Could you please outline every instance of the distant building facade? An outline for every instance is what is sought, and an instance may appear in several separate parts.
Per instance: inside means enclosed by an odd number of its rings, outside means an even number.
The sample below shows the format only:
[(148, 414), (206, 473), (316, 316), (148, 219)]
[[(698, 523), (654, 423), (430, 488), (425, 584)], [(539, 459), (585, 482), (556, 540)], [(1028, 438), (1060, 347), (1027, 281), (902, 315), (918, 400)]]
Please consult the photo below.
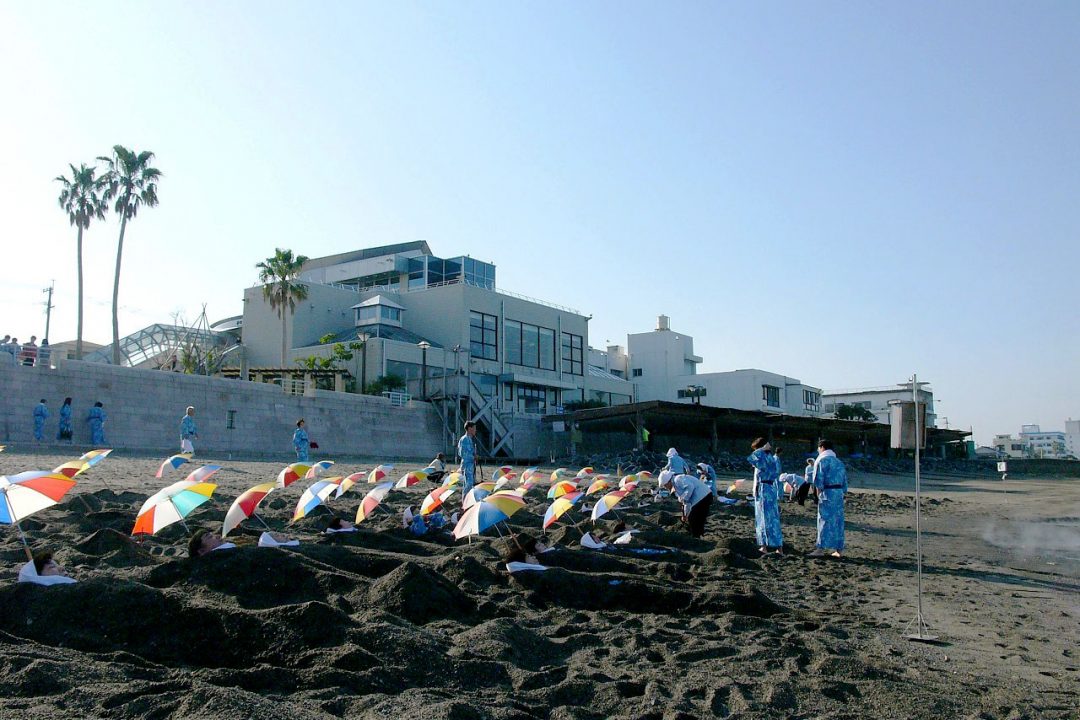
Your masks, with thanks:
[(1043, 431), (1038, 424), (1022, 425), (1020, 437), (1027, 446), (1031, 456), (1039, 458), (1063, 458), (1067, 455), (1065, 431)]
[(1080, 459), (1080, 420), (1076, 420), (1068, 419), (1065, 424), (1065, 436), (1066, 452), (1074, 458)]
[[(890, 406), (898, 402), (912, 402), (912, 393), (910, 385), (901, 385), (826, 392), (822, 395), (823, 413), (829, 417), (833, 417), (840, 405), (860, 407), (873, 413), (879, 423), (890, 424)], [(934, 394), (928, 385), (919, 388), (919, 402), (926, 404), (926, 423), (928, 427), (936, 427), (936, 414), (934, 408)]]

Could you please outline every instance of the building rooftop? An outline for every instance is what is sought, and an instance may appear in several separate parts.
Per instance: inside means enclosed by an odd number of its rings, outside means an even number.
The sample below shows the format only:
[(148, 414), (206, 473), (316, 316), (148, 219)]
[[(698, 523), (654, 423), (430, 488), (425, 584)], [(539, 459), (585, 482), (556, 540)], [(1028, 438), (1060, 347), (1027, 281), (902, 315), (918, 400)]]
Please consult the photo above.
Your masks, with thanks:
[(302, 271), (307, 271), (353, 261), (361, 260), (413, 251), (417, 251), (425, 255), (431, 255), (432, 251), (426, 241), (413, 241), (408, 242), (363, 249), (339, 254), (310, 259), (304, 264)]

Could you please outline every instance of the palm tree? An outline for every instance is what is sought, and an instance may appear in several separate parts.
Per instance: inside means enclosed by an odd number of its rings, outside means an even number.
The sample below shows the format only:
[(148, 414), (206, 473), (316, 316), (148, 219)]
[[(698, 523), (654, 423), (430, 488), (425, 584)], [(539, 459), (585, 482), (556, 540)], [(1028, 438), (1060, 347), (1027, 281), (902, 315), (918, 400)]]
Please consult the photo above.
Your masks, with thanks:
[(149, 151), (138, 153), (115, 144), (112, 157), (99, 157), (108, 165), (106, 202), (115, 200), (114, 208), (121, 218), (113, 291), (112, 314), (113, 341), (112, 345), (113, 365), (120, 365), (118, 314), (118, 295), (123, 245), (127, 221), (135, 217), (140, 206), (154, 207), (158, 205), (157, 184), (162, 175), (161, 171), (149, 165), (155, 154)]
[(274, 256), (256, 264), (259, 271), (259, 279), (263, 284), (263, 296), (269, 301), (271, 308), (276, 309), (282, 321), (281, 367), (286, 368), (287, 341), (285, 308), (287, 307), (290, 315), (294, 313), (296, 301), (307, 299), (308, 289), (305, 285), (294, 281), (308, 257), (301, 255), (294, 256), (291, 250), (277, 248)]
[(107, 177), (96, 177), (97, 168), (81, 164), (78, 169), (70, 163), (71, 179), (67, 178), (62, 175), (54, 179), (63, 185), (58, 201), (61, 208), (68, 213), (70, 223), (77, 227), (77, 283), (78, 287), (77, 320), (76, 359), (81, 360), (83, 352), (83, 276), (82, 247), (83, 231), (88, 228), (92, 218), (104, 220), (107, 203), (105, 196), (107, 189)]

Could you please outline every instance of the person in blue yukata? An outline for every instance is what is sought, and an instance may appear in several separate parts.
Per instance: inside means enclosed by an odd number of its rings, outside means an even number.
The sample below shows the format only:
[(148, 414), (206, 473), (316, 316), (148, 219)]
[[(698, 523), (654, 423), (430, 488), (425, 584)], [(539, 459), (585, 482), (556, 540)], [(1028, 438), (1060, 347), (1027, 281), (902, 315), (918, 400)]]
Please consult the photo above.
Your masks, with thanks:
[(474, 439), (477, 427), (475, 421), (467, 421), (464, 426), (465, 434), (459, 439), (457, 448), (461, 463), (459, 470), (463, 476), (462, 491), (462, 498), (472, 489), (475, 479), (476, 457), (476, 448)]
[(302, 418), (296, 422), (296, 429), (294, 432), (292, 440), (298, 462), (308, 463), (310, 458), (309, 452), (310, 450), (310, 439), (305, 427), (305, 422)]
[(57, 440), (66, 440), (71, 442), (73, 437), (72, 416), (72, 398), (67, 396), (59, 410), (59, 420)]
[(193, 440), (198, 438), (197, 430), (194, 417), (196, 409), (192, 406), (188, 406), (180, 422), (181, 450), (182, 453), (194, 453)]
[(713, 501), (713, 494), (708, 485), (696, 476), (689, 474), (681, 474), (675, 476), (671, 483), (671, 489), (682, 505), (683, 518), (692, 537), (698, 538), (703, 535), (706, 520)]
[(107, 417), (101, 401), (97, 401), (89, 411), (87, 419), (90, 426), (91, 436), (91, 445), (100, 446), (106, 444), (104, 429), (104, 423)]
[(779, 479), (778, 465), (771, 451), (771, 446), (765, 438), (759, 437), (751, 445), (753, 452), (747, 459), (755, 469), (754, 476), (755, 530), (760, 552), (764, 554), (771, 552), (782, 554), (783, 541), (779, 511)]
[(818, 449), (819, 453), (814, 465), (813, 474), (813, 483), (817, 491), (818, 499), (818, 532), (815, 550), (809, 554), (813, 557), (829, 556), (840, 558), (845, 546), (844, 509), (844, 497), (848, 487), (846, 468), (836, 455), (831, 441), (822, 439), (819, 443)]
[(33, 410), (34, 434), (34, 439), (40, 441), (44, 441), (44, 431), (45, 423), (50, 414), (44, 397)]

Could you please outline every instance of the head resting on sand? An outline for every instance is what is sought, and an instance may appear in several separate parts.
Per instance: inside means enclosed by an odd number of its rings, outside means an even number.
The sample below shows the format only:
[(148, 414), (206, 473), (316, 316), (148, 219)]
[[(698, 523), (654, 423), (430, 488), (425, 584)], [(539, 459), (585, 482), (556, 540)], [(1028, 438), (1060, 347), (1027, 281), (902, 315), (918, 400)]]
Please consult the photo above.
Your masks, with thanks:
[(189, 542), (188, 548), (189, 552), (189, 557), (193, 558), (202, 556), (220, 546), (223, 542), (222, 538), (215, 533), (202, 529), (195, 532)]

